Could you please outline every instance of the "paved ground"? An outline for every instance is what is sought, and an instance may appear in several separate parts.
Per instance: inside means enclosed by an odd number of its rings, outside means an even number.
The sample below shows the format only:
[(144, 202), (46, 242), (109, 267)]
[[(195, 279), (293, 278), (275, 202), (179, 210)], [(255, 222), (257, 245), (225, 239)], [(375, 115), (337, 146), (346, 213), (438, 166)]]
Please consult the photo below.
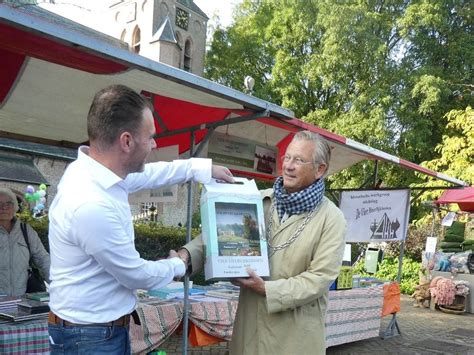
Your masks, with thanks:
[[(333, 347), (327, 349), (327, 354), (405, 354), (410, 355), (439, 354), (474, 355), (474, 314), (454, 315), (424, 308), (416, 308), (412, 306), (412, 299), (402, 295), (401, 304), (401, 311), (397, 316), (397, 322), (401, 331), (401, 335), (386, 339), (374, 338)], [(224, 342), (210, 347), (193, 347), (188, 350), (189, 355), (223, 355), (228, 354), (228, 343)], [(175, 355), (182, 354), (182, 340), (178, 335), (174, 335), (159, 348), (165, 350), (167, 355)], [(385, 331), (392, 317), (384, 317), (382, 321), (381, 334)]]

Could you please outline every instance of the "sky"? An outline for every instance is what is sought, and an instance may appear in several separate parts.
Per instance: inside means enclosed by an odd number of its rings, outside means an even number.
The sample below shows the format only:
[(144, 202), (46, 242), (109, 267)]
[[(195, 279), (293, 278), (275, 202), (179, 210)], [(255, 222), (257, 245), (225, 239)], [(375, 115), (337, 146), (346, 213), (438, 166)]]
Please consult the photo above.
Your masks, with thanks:
[[(55, 12), (61, 15), (88, 26), (95, 20), (100, 17), (100, 13), (104, 11), (110, 2), (105, 0), (56, 0), (54, 4), (44, 3), (40, 0), (39, 2), (40, 6), (50, 11)], [(208, 26), (215, 25), (215, 15), (219, 16), (219, 22), (223, 27), (227, 27), (231, 23), (232, 17), (232, 10), (235, 5), (241, 3), (243, 0), (194, 0), (194, 3), (199, 6), (202, 11), (206, 13), (209, 18)], [(92, 18), (86, 15), (95, 13), (99, 15)], [(90, 11), (94, 8), (94, 12)]]
[(194, 0), (194, 2), (202, 11), (206, 13), (209, 18), (209, 23), (213, 23), (213, 18), (215, 14), (219, 17), (219, 21), (222, 26), (227, 27), (231, 23), (232, 19), (232, 9), (238, 4), (242, 2), (242, 0)]

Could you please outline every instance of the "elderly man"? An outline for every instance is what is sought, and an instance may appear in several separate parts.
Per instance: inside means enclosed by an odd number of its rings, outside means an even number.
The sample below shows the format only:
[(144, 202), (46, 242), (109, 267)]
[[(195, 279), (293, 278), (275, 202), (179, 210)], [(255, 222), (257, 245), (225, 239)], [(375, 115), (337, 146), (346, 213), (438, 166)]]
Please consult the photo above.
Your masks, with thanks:
[[(238, 309), (234, 325), (231, 354), (325, 354), (325, 320), (329, 286), (338, 275), (342, 261), (346, 223), (342, 212), (324, 196), (324, 177), (329, 167), (330, 149), (326, 141), (318, 135), (308, 131), (303, 131), (296, 134), (283, 157), (283, 175), (276, 180), (273, 188), (262, 192), (267, 228), (267, 242), (269, 246), (269, 258), (271, 274), (269, 280), (263, 280), (253, 270), (248, 270), (250, 277), (235, 279), (233, 282), (241, 287)], [(191, 264), (194, 272), (202, 267), (204, 250), (201, 237), (184, 246), (178, 253), (183, 260)]]

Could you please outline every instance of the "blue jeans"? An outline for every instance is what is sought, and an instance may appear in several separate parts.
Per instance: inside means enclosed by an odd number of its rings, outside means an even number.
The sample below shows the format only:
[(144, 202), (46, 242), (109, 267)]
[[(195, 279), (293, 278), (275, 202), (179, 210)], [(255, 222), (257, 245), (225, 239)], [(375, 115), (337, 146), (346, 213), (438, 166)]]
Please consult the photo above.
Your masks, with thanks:
[(128, 355), (131, 354), (131, 349), (128, 326), (97, 326), (93, 325), (81, 326), (68, 326), (48, 324), (50, 347), (51, 354), (124, 354)]

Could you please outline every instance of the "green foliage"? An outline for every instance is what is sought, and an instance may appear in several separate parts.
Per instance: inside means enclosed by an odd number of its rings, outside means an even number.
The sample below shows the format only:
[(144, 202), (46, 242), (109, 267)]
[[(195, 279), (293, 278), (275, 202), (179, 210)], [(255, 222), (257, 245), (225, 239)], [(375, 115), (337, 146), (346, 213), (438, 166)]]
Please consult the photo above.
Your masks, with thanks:
[[(147, 260), (156, 260), (168, 257), (169, 249), (177, 250), (186, 243), (186, 227), (170, 227), (155, 223), (134, 223), (135, 237), (135, 246), (141, 257)], [(37, 219), (32, 217), (29, 210), (22, 212), (18, 217), (23, 221), (31, 225), (40, 238), (47, 251), (49, 251), (48, 233), (49, 221), (47, 216)], [(203, 273), (199, 273), (191, 279), (197, 284), (205, 284)], [(201, 232), (197, 229), (192, 229), (192, 238), (196, 237)]]
[(33, 218), (29, 210), (23, 210), (18, 216), (22, 221), (29, 224), (37, 233), (45, 248), (49, 251), (48, 232), (49, 224), (49, 220), (47, 216), (44, 216), (40, 218)]
[[(244, 0), (235, 12), (233, 26), (215, 31), (206, 60), (206, 77), (242, 90), (244, 77), (249, 74), (256, 79), (254, 95), (289, 108), (301, 119), (414, 162), (430, 161), (440, 154), (432, 148), (441, 143), (443, 137), (452, 131), (443, 118), (447, 111), (463, 109), (474, 104), (472, 92), (472, 66), (474, 62), (474, 45), (471, 26), (472, 2), (466, 0), (374, 1), (323, 1)], [(359, 187), (373, 171), (373, 162), (364, 162), (331, 178), (332, 187)], [(424, 182), (425, 178), (388, 164), (380, 164), (379, 175), (387, 186), (404, 186)], [(473, 164), (465, 155), (458, 155), (459, 166)], [(460, 170), (452, 170), (453, 175), (459, 178)]]
[(471, 185), (474, 184), (474, 110), (469, 106), (463, 110), (452, 110), (445, 115), (447, 122), (446, 126), (447, 130), (446, 134), (442, 137), (442, 143), (436, 146), (435, 151), (441, 156), (422, 164), (427, 168), (442, 172), (451, 176), (455, 176)]
[[(170, 249), (176, 250), (183, 246), (186, 242), (186, 228), (182, 227), (167, 226), (157, 223), (137, 223), (134, 225), (135, 233), (135, 245), (142, 258), (149, 260), (155, 260), (159, 258), (166, 258)], [(192, 236), (194, 237), (199, 234), (197, 230), (192, 230)]]
[[(414, 261), (421, 262), (422, 258), (422, 252), (425, 247), (427, 237), (434, 236), (432, 237), (437, 237), (441, 236), (443, 232), (443, 228), (439, 222), (440, 221), (435, 221), (434, 226), (432, 223), (432, 215), (427, 215), (426, 217), (409, 225), (407, 236), (405, 240), (404, 255)], [(385, 255), (389, 257), (398, 258), (400, 251), (400, 242), (389, 242), (384, 248)]]
[[(375, 277), (379, 279), (391, 281), (396, 281), (397, 279), (399, 264), (398, 258), (387, 257), (379, 265), (378, 271), (374, 274), (368, 274), (364, 268), (364, 260), (361, 260), (354, 265), (354, 274), (359, 274), (364, 277)], [(413, 260), (408, 257), (404, 257), (403, 261), (400, 285), (401, 292), (405, 294), (413, 294), (415, 287), (419, 282), (419, 274), (421, 263)]]

